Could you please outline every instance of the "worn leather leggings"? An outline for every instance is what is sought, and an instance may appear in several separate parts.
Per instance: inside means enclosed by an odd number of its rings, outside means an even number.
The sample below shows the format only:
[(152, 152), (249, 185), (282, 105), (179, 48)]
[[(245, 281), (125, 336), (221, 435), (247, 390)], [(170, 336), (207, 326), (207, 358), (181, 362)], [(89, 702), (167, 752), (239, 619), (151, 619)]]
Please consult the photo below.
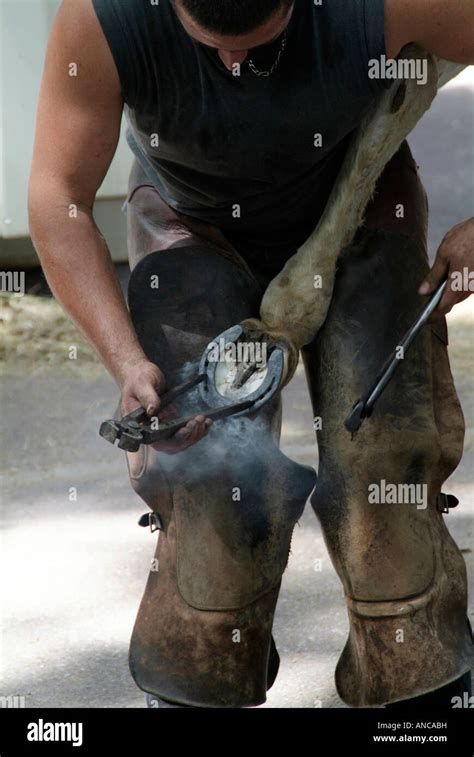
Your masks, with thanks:
[[(316, 423), (320, 459), (317, 482), (313, 471), (290, 460), (279, 451), (280, 410), (278, 397), (255, 418), (214, 426), (207, 439), (173, 458), (144, 447), (127, 457), (133, 487), (163, 521), (155, 557), (159, 569), (150, 572), (130, 644), (130, 667), (137, 684), (152, 695), (183, 705), (214, 707), (254, 706), (262, 702), (278, 671), (278, 655), (272, 636), (273, 617), (294, 527), (312, 490), (311, 504), (321, 524), (330, 555), (344, 589), (351, 629), (335, 673), (339, 696), (351, 706), (377, 706), (423, 695), (461, 677), (472, 665), (472, 640), (466, 620), (466, 574), (463, 558), (446, 528), (442, 484), (456, 467), (462, 454), (464, 423), (449, 367), (445, 319), (425, 328), (377, 405), (375, 413), (352, 439), (342, 421), (425, 302), (416, 292), (428, 268), (426, 248), (427, 205), (417, 169), (406, 142), (384, 171), (362, 227), (351, 245), (342, 251), (331, 308), (321, 331), (302, 353)], [(128, 301), (136, 330), (147, 355), (163, 369), (170, 385), (192, 370), (206, 344), (221, 331), (257, 313), (264, 288), (278, 270), (255, 273), (245, 261), (245, 250), (236, 251), (219, 230), (169, 209), (135, 163), (131, 174), (127, 210), (131, 278)], [(369, 491), (383, 490), (383, 482), (423, 493), (423, 501), (371, 501)], [(159, 289), (149, 288), (150, 276), (159, 276)]]

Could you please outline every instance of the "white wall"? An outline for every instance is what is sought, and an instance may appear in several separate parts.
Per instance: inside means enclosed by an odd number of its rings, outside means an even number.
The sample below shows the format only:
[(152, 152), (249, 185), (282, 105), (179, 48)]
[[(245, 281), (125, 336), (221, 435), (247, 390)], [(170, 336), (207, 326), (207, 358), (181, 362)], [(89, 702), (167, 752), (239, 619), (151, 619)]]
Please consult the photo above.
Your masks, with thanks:
[[(0, 0), (0, 240), (28, 236), (27, 208), (26, 204), (28, 176), (31, 162), (37, 101), (49, 31), (61, 0)], [(98, 198), (123, 198), (126, 192), (127, 180), (132, 158), (131, 152), (122, 137), (117, 153), (98, 194)]]

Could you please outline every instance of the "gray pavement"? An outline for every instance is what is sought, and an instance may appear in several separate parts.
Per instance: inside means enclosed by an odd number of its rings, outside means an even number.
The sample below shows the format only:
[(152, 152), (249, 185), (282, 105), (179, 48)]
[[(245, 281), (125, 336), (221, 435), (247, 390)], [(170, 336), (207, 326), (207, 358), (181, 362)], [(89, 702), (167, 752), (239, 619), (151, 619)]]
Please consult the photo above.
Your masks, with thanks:
[[(89, 376), (41, 369), (34, 373), (8, 370), (1, 380), (4, 432), (2, 446), (3, 487), (2, 545), (3, 561), (3, 645), (4, 671), (0, 694), (24, 696), (28, 707), (143, 707), (143, 696), (131, 680), (127, 665), (128, 642), (154, 549), (155, 536), (136, 525), (139, 516), (147, 510), (129, 486), (123, 454), (97, 437), (98, 424), (114, 410), (118, 392), (109, 377), (99, 368)], [(309, 505), (295, 531), (288, 569), (285, 573), (273, 631), (282, 659), (279, 677), (269, 695), (266, 707), (344, 707), (334, 688), (333, 672), (347, 635), (347, 620), (341, 586), (330, 563), (317, 520)], [(435, 106), (410, 139), (428, 189), (432, 213), (430, 235), (432, 252), (450, 226), (472, 214), (472, 84), (453, 86), (441, 93)], [(471, 373), (473, 309), (464, 305), (450, 321), (454, 372), (469, 428), (465, 459), (446, 489), (460, 497), (462, 505), (449, 515), (448, 523), (468, 563), (471, 588), (474, 584), (472, 549), (474, 508), (472, 429), (474, 425), (473, 392)], [(317, 455), (303, 373), (301, 369), (284, 394), (283, 450), (296, 461), (317, 465)], [(322, 559), (322, 571), (315, 571), (315, 560)]]

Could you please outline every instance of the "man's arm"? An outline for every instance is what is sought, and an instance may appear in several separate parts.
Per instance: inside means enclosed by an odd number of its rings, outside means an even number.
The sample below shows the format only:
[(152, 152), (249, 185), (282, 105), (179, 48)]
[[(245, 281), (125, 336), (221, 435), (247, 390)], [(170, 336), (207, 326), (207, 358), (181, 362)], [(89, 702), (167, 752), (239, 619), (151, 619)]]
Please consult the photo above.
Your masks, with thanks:
[[(474, 0), (399, 0), (385, 0), (385, 40), (387, 56), (391, 58), (396, 57), (404, 46), (410, 42), (415, 42), (428, 51), (441, 58), (463, 64), (474, 64)], [(420, 294), (431, 294), (447, 275), (450, 283), (433, 317), (443, 315), (449, 312), (455, 304), (467, 298), (471, 293), (467, 287), (453, 286), (453, 282), (466, 279), (466, 272), (471, 275), (474, 270), (474, 219), (471, 218), (450, 230), (445, 236), (437, 252), (435, 263), (426, 279), (420, 287)]]
[(474, 0), (385, 0), (385, 43), (388, 57), (395, 58), (406, 44), (414, 42), (433, 54), (450, 61), (466, 64), (474, 64)]
[[(105, 242), (93, 221), (92, 209), (96, 193), (106, 174), (115, 152), (118, 140), (123, 106), (117, 72), (88, 0), (64, 0), (50, 33), (37, 114), (36, 134), (29, 186), (29, 210), (30, 232), (50, 285), (56, 297), (94, 346), (108, 369), (118, 380), (127, 362), (145, 359), (135, 337)], [(77, 67), (77, 75), (69, 75), (73, 65)]]
[[(49, 38), (38, 108), (35, 144), (29, 184), (29, 212), (30, 232), (48, 281), (57, 299), (94, 347), (122, 390), (123, 412), (129, 412), (141, 404), (152, 416), (159, 408), (159, 395), (165, 384), (161, 371), (147, 359), (137, 339), (106, 244), (92, 217), (92, 209), (96, 194), (108, 170), (118, 143), (123, 106), (120, 83), (114, 61), (90, 0), (63, 0)], [(203, 420), (180, 433), (181, 441), (194, 442), (204, 433)]]

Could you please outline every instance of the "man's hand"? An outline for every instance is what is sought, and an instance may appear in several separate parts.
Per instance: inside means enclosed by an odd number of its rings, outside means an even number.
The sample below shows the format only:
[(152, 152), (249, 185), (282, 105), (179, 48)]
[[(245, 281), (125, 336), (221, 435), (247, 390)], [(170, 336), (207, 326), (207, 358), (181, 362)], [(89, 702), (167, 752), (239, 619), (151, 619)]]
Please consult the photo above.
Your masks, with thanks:
[(448, 277), (448, 284), (440, 304), (433, 313), (432, 318), (438, 318), (449, 312), (454, 305), (466, 299), (474, 290), (474, 217), (455, 226), (445, 236), (438, 250), (433, 267), (419, 289), (419, 293), (423, 295), (432, 294), (446, 277)]
[[(151, 418), (158, 414), (160, 406), (160, 395), (165, 391), (166, 381), (162, 372), (154, 363), (144, 360), (136, 363), (125, 370), (120, 382), (122, 394), (121, 409), (123, 415), (128, 414), (140, 406), (146, 409), (147, 415)], [(172, 437), (152, 445), (154, 449), (170, 454), (175, 454), (198, 442), (207, 434), (212, 422), (203, 415), (198, 415)], [(170, 420), (173, 416), (172, 411), (167, 408), (161, 415), (162, 420)]]

